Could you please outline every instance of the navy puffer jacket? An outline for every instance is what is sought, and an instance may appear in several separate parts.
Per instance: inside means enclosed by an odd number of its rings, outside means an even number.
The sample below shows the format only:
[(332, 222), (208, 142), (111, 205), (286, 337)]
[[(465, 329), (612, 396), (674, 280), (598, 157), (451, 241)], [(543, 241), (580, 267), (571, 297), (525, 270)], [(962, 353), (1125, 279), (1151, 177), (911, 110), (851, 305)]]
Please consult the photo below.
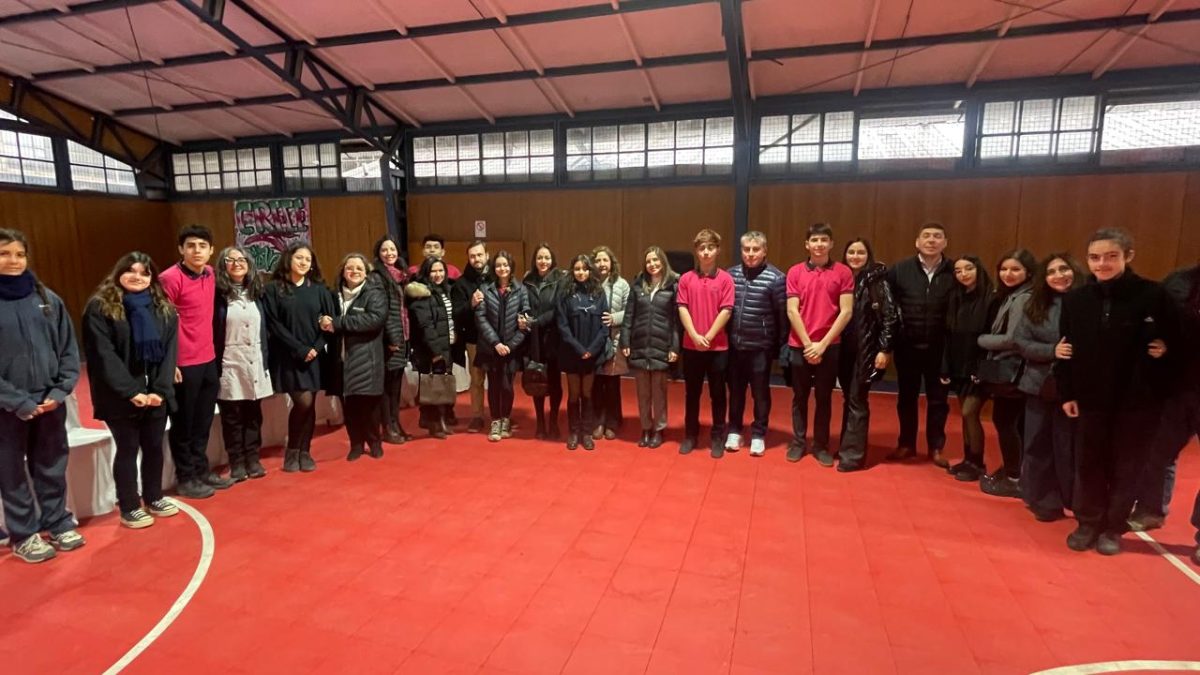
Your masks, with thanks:
[(784, 318), (786, 311), (786, 275), (770, 263), (765, 263), (765, 267), (751, 279), (746, 275), (743, 264), (732, 266), (728, 271), (733, 279), (735, 294), (735, 302), (732, 315), (727, 325), (731, 345), (734, 349), (744, 351), (769, 351), (773, 356), (786, 338), (787, 323)]

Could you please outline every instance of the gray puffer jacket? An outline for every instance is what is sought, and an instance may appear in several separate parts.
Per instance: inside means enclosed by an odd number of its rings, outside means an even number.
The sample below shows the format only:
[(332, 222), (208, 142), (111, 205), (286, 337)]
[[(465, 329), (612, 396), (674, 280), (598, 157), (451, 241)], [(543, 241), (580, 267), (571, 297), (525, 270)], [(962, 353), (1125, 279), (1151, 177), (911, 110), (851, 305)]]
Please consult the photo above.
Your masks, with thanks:
[(734, 349), (744, 351), (769, 351), (773, 357), (787, 336), (786, 307), (786, 275), (771, 263), (765, 263), (765, 267), (750, 279), (745, 273), (744, 264), (735, 265), (727, 270), (733, 279), (735, 294), (735, 302), (732, 315), (726, 327), (730, 337), (730, 344)]
[(1053, 366), (1055, 362), (1055, 348), (1060, 339), (1059, 323), (1062, 307), (1062, 296), (1056, 296), (1048, 309), (1046, 321), (1034, 324), (1025, 312), (1021, 312), (1014, 334), (1014, 340), (1026, 362), (1025, 368), (1018, 385), (1020, 392), (1033, 396), (1039, 396), (1047, 379), (1053, 377)]

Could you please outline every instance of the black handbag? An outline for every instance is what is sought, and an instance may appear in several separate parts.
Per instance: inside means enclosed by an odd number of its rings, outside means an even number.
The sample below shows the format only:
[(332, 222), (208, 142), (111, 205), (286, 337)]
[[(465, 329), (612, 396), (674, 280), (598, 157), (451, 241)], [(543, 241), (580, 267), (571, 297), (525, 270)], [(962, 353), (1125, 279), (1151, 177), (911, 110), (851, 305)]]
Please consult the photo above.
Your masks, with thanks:
[(548, 373), (546, 364), (532, 359), (527, 359), (522, 370), (521, 383), (523, 391), (529, 396), (534, 397), (542, 397), (547, 395), (548, 391)]
[(421, 373), (418, 379), (418, 404), (423, 405), (451, 405), (455, 403), (457, 395), (456, 381), (454, 375), (449, 373), (437, 374), (427, 374)]

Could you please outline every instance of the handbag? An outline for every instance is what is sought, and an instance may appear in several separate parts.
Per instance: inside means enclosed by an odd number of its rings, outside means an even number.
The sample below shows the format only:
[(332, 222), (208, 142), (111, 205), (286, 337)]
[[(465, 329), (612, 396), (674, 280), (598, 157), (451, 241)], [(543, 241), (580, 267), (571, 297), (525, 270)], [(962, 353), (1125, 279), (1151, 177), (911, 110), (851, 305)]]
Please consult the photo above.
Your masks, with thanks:
[(986, 359), (978, 363), (976, 377), (993, 396), (1012, 397), (1018, 394), (1017, 386), (1023, 372), (1025, 363), (1019, 359)]
[(418, 404), (423, 405), (451, 405), (455, 403), (457, 392), (455, 377), (452, 373), (434, 374), (427, 374), (421, 373), (419, 377), (418, 388)]
[(628, 361), (623, 352), (619, 347), (619, 337), (611, 337), (606, 344), (605, 360), (600, 366), (597, 372), (602, 375), (617, 376), (628, 374), (629, 370)]
[(528, 358), (525, 362), (521, 378), (522, 389), (529, 397), (542, 397), (548, 395), (548, 376), (547, 367), (545, 363)]

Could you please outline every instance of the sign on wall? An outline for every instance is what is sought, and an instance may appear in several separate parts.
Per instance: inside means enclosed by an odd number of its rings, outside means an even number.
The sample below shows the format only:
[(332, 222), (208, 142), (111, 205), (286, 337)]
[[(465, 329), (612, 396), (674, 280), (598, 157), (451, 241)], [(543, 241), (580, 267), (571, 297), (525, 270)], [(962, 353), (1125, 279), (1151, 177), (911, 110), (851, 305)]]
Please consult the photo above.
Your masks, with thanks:
[(235, 235), (236, 245), (252, 258), (260, 271), (266, 272), (272, 269), (283, 252), (292, 244), (301, 241), (311, 241), (311, 227), (309, 198), (305, 197), (286, 198), (248, 199), (234, 200)]

